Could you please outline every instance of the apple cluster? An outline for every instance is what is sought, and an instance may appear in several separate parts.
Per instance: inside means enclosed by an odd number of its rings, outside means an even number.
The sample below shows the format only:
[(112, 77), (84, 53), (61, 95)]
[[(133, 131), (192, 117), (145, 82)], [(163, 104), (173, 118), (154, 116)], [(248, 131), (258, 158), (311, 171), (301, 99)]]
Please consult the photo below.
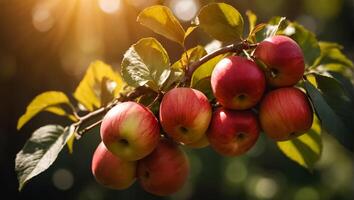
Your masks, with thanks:
[(210, 145), (218, 153), (225, 156), (238, 156), (248, 151), (256, 142), (261, 131), (276, 141), (288, 140), (298, 136), (310, 129), (313, 118), (313, 113), (311, 105), (305, 93), (293, 86), (302, 78), (304, 71), (304, 56), (298, 44), (289, 37), (277, 35), (266, 39), (259, 43), (253, 54), (254, 60), (239, 56), (232, 56), (222, 59), (215, 67), (211, 76), (211, 88), (218, 103), (214, 110), (206, 95), (196, 89), (177, 87), (165, 93), (160, 103), (159, 116), (157, 117), (146, 107), (138, 103), (130, 101), (121, 103), (112, 108), (103, 119), (100, 132), (102, 141), (97, 148), (93, 156), (92, 165), (92, 172), (98, 182), (108, 187), (116, 189), (125, 189), (132, 185), (135, 180), (139, 182), (143, 189), (152, 194), (163, 196), (171, 194), (179, 190), (187, 180), (189, 171), (189, 163), (186, 155), (181, 148), (181, 145), (192, 148), (201, 148)]

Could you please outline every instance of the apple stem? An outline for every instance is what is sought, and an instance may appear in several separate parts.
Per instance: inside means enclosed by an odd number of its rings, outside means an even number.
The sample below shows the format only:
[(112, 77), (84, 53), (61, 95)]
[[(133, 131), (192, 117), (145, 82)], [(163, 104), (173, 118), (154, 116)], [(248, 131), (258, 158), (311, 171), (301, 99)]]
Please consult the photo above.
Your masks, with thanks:
[(196, 62), (193, 63), (188, 67), (186, 75), (186, 79), (188, 82), (191, 78), (195, 70), (203, 64), (210, 60), (211, 59), (219, 55), (224, 54), (229, 52), (233, 52), (237, 54), (241, 53), (244, 50), (255, 48), (258, 44), (251, 44), (247, 41), (243, 41), (238, 43), (228, 45), (219, 49), (218, 49), (211, 53), (206, 55), (200, 59)]

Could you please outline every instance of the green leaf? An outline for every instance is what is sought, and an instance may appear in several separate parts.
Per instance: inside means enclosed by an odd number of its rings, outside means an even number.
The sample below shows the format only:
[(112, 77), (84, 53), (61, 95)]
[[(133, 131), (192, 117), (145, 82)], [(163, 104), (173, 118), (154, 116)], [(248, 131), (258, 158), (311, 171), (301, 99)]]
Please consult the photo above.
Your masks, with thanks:
[(339, 44), (327, 42), (319, 42), (319, 45), (321, 52), (320, 58), (319, 56), (316, 61), (316, 65), (338, 64), (348, 67), (353, 68), (353, 64), (351, 60), (350, 60), (341, 52), (342, 46), (339, 45)]
[(199, 81), (205, 78), (210, 77), (215, 66), (220, 60), (227, 56), (227, 54), (221, 54), (211, 59), (205, 63), (203, 64), (195, 70), (192, 76), (191, 83), (191, 87), (193, 87), (198, 84)]
[(185, 32), (183, 28), (179, 22), (168, 7), (159, 5), (155, 5), (157, 6), (152, 6), (145, 9), (138, 15), (137, 21), (148, 28), (149, 28), (156, 33), (160, 34), (167, 38), (180, 44), (183, 46), (185, 36)]
[(287, 157), (296, 162), (305, 168), (312, 169), (314, 165), (319, 159), (321, 155), (322, 149), (321, 128), (318, 120), (316, 116), (314, 116), (314, 120), (311, 129), (306, 133), (294, 139), (286, 141), (278, 142), (276, 143), (279, 148)]
[(213, 93), (211, 85), (210, 76), (208, 77), (206, 77), (198, 81), (193, 87), (193, 88), (198, 90), (202, 92), (206, 95), (209, 100), (211, 100), (215, 98)]
[(261, 27), (261, 30), (263, 31), (257, 31), (256, 37), (257, 41), (261, 42), (262, 41), (267, 38), (281, 33), (281, 29), (282, 31), (288, 24), (288, 19), (287, 21), (285, 17), (281, 17), (278, 16), (271, 18), (267, 24), (263, 25), (265, 27)]
[(211, 3), (201, 8), (201, 9), (198, 15), (197, 22), (200, 27), (206, 32), (214, 38), (221, 41), (228, 42), (234, 41), (238, 41), (242, 40), (243, 31), (244, 27), (244, 22), (242, 17), (238, 10), (230, 5), (223, 3)]
[(293, 23), (289, 23), (288, 27), (283, 31), (284, 34), (289, 36), (297, 42), (301, 48), (303, 52), (305, 60), (306, 66), (312, 66), (320, 55), (320, 48), (317, 40), (315, 34), (310, 31), (301, 25), (295, 22), (291, 22)]
[(47, 125), (36, 130), (26, 143), (22, 150), (17, 154), (15, 164), (15, 170), (16, 170), (19, 183), (19, 189), (20, 191), (23, 187), (30, 179), (46, 170), (56, 159), (63, 147), (74, 132), (72, 127), (64, 128), (58, 125)]
[(344, 124), (335, 112), (328, 104), (323, 96), (323, 94), (313, 85), (308, 81), (304, 81), (304, 86), (309, 96), (321, 123), (322, 128), (323, 128), (328, 132), (336, 137), (339, 141), (340, 142), (350, 150), (352, 151), (353, 149), (353, 145), (351, 141), (348, 141), (348, 138), (350, 138), (352, 133), (346, 128)]
[(100, 61), (96, 61), (91, 63), (84, 77), (79, 84), (74, 93), (74, 97), (76, 98), (78, 102), (82, 104), (87, 110), (92, 111), (102, 106), (101, 98), (103, 94), (101, 89), (103, 80), (110, 80), (111, 88), (113, 88), (114, 97), (118, 97), (125, 84), (120, 75), (116, 72), (108, 65)]
[(143, 38), (129, 48), (129, 49), (125, 54), (123, 59), (121, 68), (123, 77), (126, 82), (130, 85), (135, 87), (147, 85), (147, 86), (156, 91), (158, 91), (164, 84), (169, 77), (171, 72), (168, 54), (161, 44), (157, 40), (153, 38)]
[(332, 77), (318, 74), (314, 74), (316, 79), (317, 87), (321, 92), (323, 97), (328, 104), (334, 111), (344, 124), (350, 132), (354, 133), (354, 112), (348, 112), (348, 110), (354, 111), (354, 106), (353, 101), (351, 97), (350, 91), (346, 91), (341, 83), (336, 79)]
[(173, 87), (179, 82), (183, 79), (184, 75), (184, 71), (181, 69), (175, 68), (171, 68), (171, 71), (169, 77), (164, 84), (162, 89), (163, 91), (167, 91), (173, 88), (170, 87)]
[(60, 105), (65, 104), (71, 106), (70, 102), (68, 98), (64, 93), (56, 91), (48, 91), (50, 92), (45, 92), (35, 97), (29, 105), (27, 106), (25, 114), (22, 115), (19, 119), (17, 124), (17, 128), (18, 130), (22, 128), (24, 124), (25, 124), (36, 115), (40, 112), (42, 111), (46, 111), (51, 112), (55, 114), (63, 116), (67, 115), (66, 111), (62, 108), (57, 105)]
[(183, 69), (187, 66), (194, 62), (198, 61), (200, 58), (207, 54), (207, 53), (203, 47), (199, 45), (197, 46), (192, 48), (183, 53), (180, 60), (179, 60), (172, 65), (172, 68)]

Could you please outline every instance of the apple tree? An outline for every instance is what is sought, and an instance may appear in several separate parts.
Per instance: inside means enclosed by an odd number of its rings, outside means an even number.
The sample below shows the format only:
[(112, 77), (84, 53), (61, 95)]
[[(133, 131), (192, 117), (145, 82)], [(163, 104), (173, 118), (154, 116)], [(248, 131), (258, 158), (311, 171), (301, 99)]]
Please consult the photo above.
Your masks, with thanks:
[[(29, 180), (48, 169), (55, 161), (62, 149), (67, 147), (71, 152), (76, 141), (82, 138), (95, 127), (101, 126), (100, 133), (102, 141), (93, 156), (92, 171), (97, 181), (111, 188), (118, 189), (126, 189), (137, 179), (143, 189), (153, 194), (162, 196), (172, 194), (180, 189), (188, 178), (189, 164), (183, 149), (203, 148), (209, 146), (222, 156), (241, 156), (254, 146), (260, 134), (266, 135), (289, 158), (303, 167), (311, 169), (321, 156), (322, 148), (321, 133), (326, 132), (333, 135), (344, 147), (353, 152), (354, 113), (353, 64), (342, 52), (342, 46), (333, 42), (318, 41), (315, 35), (300, 24), (282, 17), (274, 17), (263, 23), (258, 23), (256, 15), (248, 10), (246, 14), (249, 26), (248, 33), (244, 34), (244, 19), (237, 9), (225, 3), (211, 3), (201, 8), (197, 17), (189, 27), (184, 28), (167, 7), (158, 5), (146, 8), (139, 14), (137, 21), (142, 25), (163, 36), (184, 50), (178, 61), (171, 61), (168, 53), (157, 39), (150, 37), (142, 38), (130, 47), (122, 57), (120, 72), (116, 71), (102, 61), (94, 61), (72, 95), (76, 101), (70, 101), (67, 95), (59, 91), (49, 91), (38, 95), (28, 105), (26, 111), (18, 120), (17, 129), (21, 128), (39, 113), (45, 111), (68, 119), (72, 122), (63, 127), (54, 122), (39, 128), (35, 131), (17, 155), (15, 168), (21, 190)], [(201, 29), (223, 45), (212, 51), (207, 50), (201, 44), (187, 49), (187, 38), (197, 29)]]

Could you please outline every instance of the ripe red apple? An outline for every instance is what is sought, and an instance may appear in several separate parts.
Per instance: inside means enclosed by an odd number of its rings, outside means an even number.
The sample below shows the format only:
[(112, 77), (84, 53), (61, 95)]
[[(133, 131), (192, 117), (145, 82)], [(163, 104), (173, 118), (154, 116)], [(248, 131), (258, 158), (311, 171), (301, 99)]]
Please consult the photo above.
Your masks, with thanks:
[(236, 56), (231, 56), (221, 60), (215, 67), (212, 73), (211, 78), (211, 84), (214, 95), (219, 103), (225, 108), (241, 110), (249, 109), (257, 104), (261, 98), (264, 92), (265, 88), (265, 77), (263, 71), (252, 61), (242, 57)]
[(190, 88), (174, 88), (165, 94), (160, 105), (160, 122), (165, 132), (176, 141), (186, 144), (190, 144), (196, 142), (204, 136), (209, 124), (212, 113), (211, 106), (206, 96), (201, 92), (197, 90)]
[(96, 180), (101, 184), (105, 186), (109, 187), (113, 189), (125, 189), (132, 185), (136, 178), (136, 169), (137, 163), (135, 162), (122, 160), (122, 159), (114, 155), (108, 150), (106, 149), (105, 145), (101, 142), (94, 153), (92, 161), (92, 172)]
[(146, 156), (153, 151), (153, 150), (157, 145), (160, 137), (160, 133), (158, 121), (152, 112), (144, 106), (134, 102), (124, 102), (113, 107), (106, 115), (103, 119), (100, 132), (102, 140), (106, 147), (114, 154), (123, 159), (132, 161), (140, 159)]
[(208, 132), (208, 137), (211, 147), (220, 154), (226, 156), (235, 156), (240, 155), (248, 151), (256, 142), (259, 136), (259, 128), (258, 121), (256, 116), (253, 112), (249, 110), (245, 111), (240, 111), (230, 110), (223, 108), (218, 108), (213, 114), (212, 120)]
[(187, 158), (185, 154), (176, 144), (171, 141), (166, 139), (162, 139), (159, 144), (153, 152), (149, 155), (141, 160), (138, 161), (137, 174), (138, 179), (140, 183), (144, 190), (150, 193), (161, 196), (169, 195), (177, 191), (182, 188), (187, 179), (189, 171), (189, 163)]
[(265, 133), (271, 138), (278, 141), (286, 140), (291, 139), (302, 134), (311, 128), (313, 120), (313, 111), (311, 107), (310, 103), (306, 95), (299, 89), (291, 87), (286, 88), (280, 88), (272, 91), (268, 93), (262, 101), (260, 106), (259, 115), (261, 126)]
[(305, 64), (304, 63), (304, 57), (301, 49), (297, 43), (289, 37), (279, 35), (275, 35), (277, 36), (270, 37), (259, 43), (259, 44), (254, 53), (255, 57), (261, 61), (266, 65), (268, 69), (266, 73), (267, 82), (271, 85), (275, 87), (279, 87), (290, 86), (295, 85), (302, 77), (304, 73)]

